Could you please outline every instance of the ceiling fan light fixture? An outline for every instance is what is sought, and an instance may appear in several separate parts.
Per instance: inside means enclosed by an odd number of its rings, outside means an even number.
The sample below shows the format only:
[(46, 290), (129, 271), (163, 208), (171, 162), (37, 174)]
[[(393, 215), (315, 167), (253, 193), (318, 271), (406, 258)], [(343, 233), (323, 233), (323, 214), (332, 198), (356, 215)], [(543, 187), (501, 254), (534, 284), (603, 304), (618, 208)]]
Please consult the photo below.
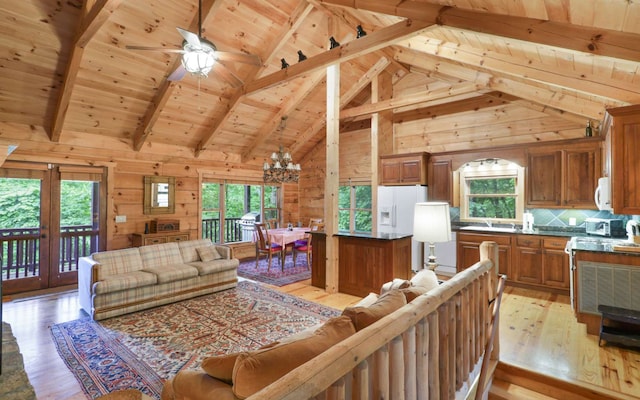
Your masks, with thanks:
[(206, 77), (213, 67), (216, 60), (214, 55), (215, 51), (212, 47), (210, 47), (203, 43), (199, 48), (194, 47), (189, 44), (185, 44), (184, 47), (185, 52), (182, 57), (182, 64), (186, 71), (195, 75)]

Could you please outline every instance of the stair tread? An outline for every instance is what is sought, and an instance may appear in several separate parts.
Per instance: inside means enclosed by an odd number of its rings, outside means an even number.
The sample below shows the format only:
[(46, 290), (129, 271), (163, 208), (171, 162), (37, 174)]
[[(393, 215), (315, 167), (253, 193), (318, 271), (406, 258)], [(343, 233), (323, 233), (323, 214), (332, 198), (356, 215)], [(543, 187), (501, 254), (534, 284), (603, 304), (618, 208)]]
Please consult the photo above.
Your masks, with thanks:
[(520, 399), (541, 400), (555, 400), (555, 398), (515, 384), (494, 378), (490, 391), (489, 399), (511, 399), (516, 400)]

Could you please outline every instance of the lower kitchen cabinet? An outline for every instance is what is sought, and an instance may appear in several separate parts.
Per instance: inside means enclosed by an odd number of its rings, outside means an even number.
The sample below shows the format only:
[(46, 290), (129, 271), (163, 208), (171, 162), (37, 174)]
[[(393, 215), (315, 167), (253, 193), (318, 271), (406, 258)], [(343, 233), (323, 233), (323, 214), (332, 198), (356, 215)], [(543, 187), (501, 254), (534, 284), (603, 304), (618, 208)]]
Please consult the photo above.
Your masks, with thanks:
[(507, 275), (508, 278), (510, 274), (511, 254), (511, 235), (499, 235), (489, 234), (469, 233), (460, 231), (457, 235), (457, 255), (456, 259), (457, 273), (480, 261), (480, 244), (484, 241), (493, 241), (498, 244), (499, 254), (498, 258), (499, 266), (499, 273)]
[(499, 247), (499, 273), (507, 275), (510, 284), (537, 289), (542, 289), (565, 294), (569, 294), (569, 257), (564, 251), (565, 246), (568, 239), (563, 237), (528, 235), (488, 234), (458, 232), (457, 253), (457, 268), (458, 272), (478, 261), (480, 244), (484, 241), (495, 241)]

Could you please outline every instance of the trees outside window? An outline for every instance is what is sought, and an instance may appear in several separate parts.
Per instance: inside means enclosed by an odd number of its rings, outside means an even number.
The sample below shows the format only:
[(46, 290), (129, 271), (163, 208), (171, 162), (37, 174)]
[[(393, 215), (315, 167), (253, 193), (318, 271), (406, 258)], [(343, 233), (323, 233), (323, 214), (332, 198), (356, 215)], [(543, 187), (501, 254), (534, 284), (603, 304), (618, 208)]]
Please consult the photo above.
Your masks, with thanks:
[(372, 197), (370, 185), (349, 185), (349, 186), (339, 186), (338, 211), (338, 230), (342, 231), (361, 232), (372, 232)]
[(524, 209), (524, 169), (512, 163), (502, 160), (485, 161), (470, 163), (462, 168), (460, 172), (460, 202), (461, 220), (469, 222), (482, 222), (488, 220), (498, 223), (512, 223), (521, 222)]

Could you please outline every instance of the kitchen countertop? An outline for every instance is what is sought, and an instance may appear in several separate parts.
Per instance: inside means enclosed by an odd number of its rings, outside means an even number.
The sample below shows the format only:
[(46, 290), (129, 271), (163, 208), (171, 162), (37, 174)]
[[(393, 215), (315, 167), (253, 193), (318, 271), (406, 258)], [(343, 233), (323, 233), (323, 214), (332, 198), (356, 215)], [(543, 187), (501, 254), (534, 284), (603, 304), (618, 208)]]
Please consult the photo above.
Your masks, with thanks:
[[(499, 230), (492, 231), (491, 228), (484, 226), (478, 226), (476, 231), (473, 226), (467, 225), (461, 225), (459, 226), (452, 226), (452, 231), (459, 232), (481, 233), (488, 234), (514, 234), (523, 235), (546, 236), (553, 236), (570, 238), (573, 237), (585, 237), (590, 236), (585, 233), (584, 229), (576, 228), (539, 227), (530, 232), (524, 232), (521, 227), (516, 227), (513, 231)], [(498, 225), (497, 229), (506, 228)], [(460, 229), (464, 227), (466, 229)]]
[(346, 232), (338, 232), (335, 236), (349, 237), (369, 239), (382, 240), (396, 240), (414, 236), (412, 233), (368, 233)]

